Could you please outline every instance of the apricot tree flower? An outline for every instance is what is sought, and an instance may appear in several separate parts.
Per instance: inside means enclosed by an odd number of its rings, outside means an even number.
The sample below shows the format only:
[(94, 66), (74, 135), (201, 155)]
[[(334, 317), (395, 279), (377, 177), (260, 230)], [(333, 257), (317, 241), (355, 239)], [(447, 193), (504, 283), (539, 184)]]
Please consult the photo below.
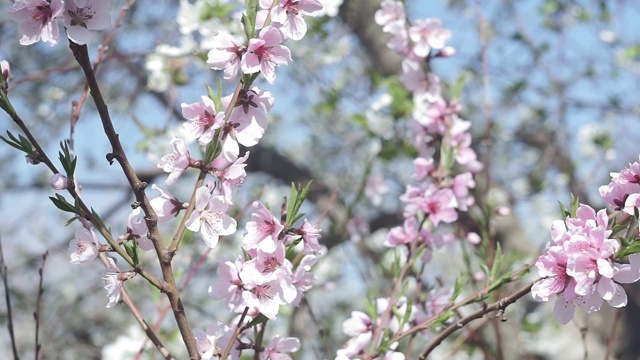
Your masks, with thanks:
[(214, 102), (207, 96), (202, 96), (200, 102), (189, 104), (184, 103), (181, 105), (182, 109), (182, 114), (187, 121), (183, 124), (186, 136), (192, 139), (198, 139), (199, 144), (205, 146), (211, 142), (216, 130), (224, 125), (224, 113), (216, 111)]
[(200, 232), (206, 244), (211, 248), (216, 247), (220, 236), (230, 235), (235, 233), (237, 224), (235, 220), (225, 213), (230, 205), (224, 201), (223, 195), (213, 195), (211, 189), (205, 185), (196, 190), (196, 200), (195, 209), (186, 223), (187, 229), (196, 232)]
[(150, 203), (156, 214), (158, 218), (158, 222), (165, 222), (170, 220), (176, 217), (179, 211), (183, 209), (183, 204), (178, 201), (171, 193), (162, 189), (155, 184), (152, 184), (152, 189), (159, 191), (161, 195), (157, 197), (150, 200)]
[[(236, 104), (226, 124), (223, 129), (222, 138), (222, 154), (226, 160), (230, 162), (235, 161), (239, 154), (239, 144), (249, 147), (256, 145), (262, 137), (267, 127), (267, 118), (265, 113), (271, 110), (275, 100), (270, 91), (264, 91), (255, 87), (248, 90), (241, 90), (238, 97)], [(232, 96), (228, 96), (221, 99), (224, 107), (228, 106)]]
[(263, 251), (270, 252), (275, 251), (279, 234), (284, 228), (279, 219), (272, 215), (270, 211), (259, 201), (256, 201), (252, 204), (253, 212), (251, 216), (251, 220), (247, 222), (246, 226), (247, 232), (244, 236), (243, 241), (243, 245), (248, 249), (257, 249), (259, 246)]
[(117, 304), (120, 300), (122, 287), (124, 282), (134, 277), (136, 273), (132, 271), (122, 272), (116, 265), (114, 260), (111, 257), (107, 258), (110, 265), (108, 269), (103, 273), (102, 280), (108, 299), (107, 308), (111, 308)]
[(58, 20), (62, 14), (64, 5), (62, 0), (52, 0), (50, 3), (44, 0), (17, 0), (9, 11), (9, 18), (20, 24), (19, 31), (22, 35), (20, 42), (21, 45), (30, 45), (39, 41), (48, 42), (52, 46), (58, 43), (59, 35)]
[(173, 184), (190, 164), (191, 160), (189, 151), (182, 139), (178, 138), (174, 138), (171, 142), (173, 149), (171, 153), (166, 155), (161, 158), (157, 166), (165, 171), (170, 173), (165, 182), (168, 185)]
[(64, 24), (67, 30), (67, 36), (76, 43), (82, 45), (87, 44), (91, 39), (92, 35), (91, 31), (105, 29), (111, 26), (111, 20), (109, 12), (111, 7), (111, 0), (65, 0), (64, 7)]
[(242, 70), (245, 74), (249, 74), (261, 71), (267, 81), (272, 84), (275, 80), (275, 66), (287, 65), (292, 61), (290, 50), (281, 44), (284, 38), (280, 30), (272, 26), (266, 26), (260, 32), (258, 38), (254, 38), (249, 41), (247, 52), (242, 58), (241, 63)]
[(297, 352), (300, 348), (300, 341), (296, 338), (290, 337), (286, 337), (282, 338), (278, 335), (275, 335), (270, 341), (265, 350), (261, 353), (260, 358), (262, 360), (291, 360), (292, 358), (288, 355), (284, 353)]
[(451, 31), (442, 28), (442, 23), (439, 19), (431, 18), (419, 19), (415, 21), (414, 25), (409, 28), (409, 37), (415, 44), (413, 50), (415, 55), (422, 58), (430, 54), (431, 49), (441, 49), (445, 46), (446, 42), (451, 36)]
[[(307, 25), (303, 17), (311, 15), (316, 12), (321, 11), (323, 6), (318, 0), (279, 0), (271, 12), (271, 19), (273, 24), (279, 27), (282, 32), (289, 38), (293, 40), (299, 40), (303, 38), (307, 31)], [(270, 0), (260, 0), (260, 6), (264, 9), (269, 9), (274, 1)]]
[(93, 229), (88, 229), (84, 227), (79, 227), (75, 233), (75, 238), (71, 240), (69, 244), (70, 262), (73, 263), (83, 263), (95, 259), (99, 254), (99, 244), (94, 232)]
[(213, 38), (212, 46), (214, 47), (207, 53), (207, 63), (215, 70), (224, 70), (224, 78), (227, 79), (233, 78), (237, 73), (240, 68), (240, 60), (247, 50), (245, 45), (240, 45), (240, 41), (227, 32), (223, 31), (219, 31)]

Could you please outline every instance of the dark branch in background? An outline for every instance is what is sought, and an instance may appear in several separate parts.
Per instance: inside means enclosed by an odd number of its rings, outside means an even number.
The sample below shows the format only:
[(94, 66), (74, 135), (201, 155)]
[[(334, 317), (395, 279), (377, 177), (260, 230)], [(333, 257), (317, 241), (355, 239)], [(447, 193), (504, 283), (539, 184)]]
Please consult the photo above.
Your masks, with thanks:
[(346, 25), (351, 28), (358, 38), (371, 63), (375, 70), (386, 76), (398, 74), (401, 68), (401, 58), (387, 48), (386, 44), (390, 36), (382, 32), (382, 28), (377, 24), (373, 20), (375, 12), (380, 8), (381, 1), (377, 0), (345, 0), (340, 8), (339, 16)]
[(2, 248), (2, 239), (0, 235), (0, 270), (4, 287), (5, 293), (5, 297), (7, 308), (7, 324), (8, 330), (11, 340), (12, 348), (15, 360), (19, 360), (19, 356), (17, 351), (17, 347), (15, 339), (13, 324), (12, 310), (10, 298), (10, 291), (8, 283), (8, 279), (7, 268), (4, 258)]
[(34, 312), (35, 326), (35, 360), (38, 360), (40, 356), (40, 351), (42, 346), (39, 340), (40, 316), (40, 312), (42, 301), (42, 296), (44, 291), (43, 284), (43, 273), (46, 261), (48, 254), (47, 250), (42, 256), (42, 262), (41, 266), (38, 271), (39, 273), (39, 282), (36, 309)]

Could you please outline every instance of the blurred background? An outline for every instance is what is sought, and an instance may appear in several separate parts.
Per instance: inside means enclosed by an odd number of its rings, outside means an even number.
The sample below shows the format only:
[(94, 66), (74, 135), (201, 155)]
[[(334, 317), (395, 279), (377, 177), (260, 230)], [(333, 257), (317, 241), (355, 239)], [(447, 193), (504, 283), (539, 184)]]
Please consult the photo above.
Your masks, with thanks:
[[(410, 22), (424, 17), (438, 17), (453, 34), (449, 44), (458, 50), (454, 57), (432, 61), (432, 71), (448, 83), (463, 79), (462, 117), (472, 122), (473, 146), (489, 173), (478, 177), (475, 191), (485, 204), (512, 209), (492, 222), (492, 234), (502, 245), (514, 269), (534, 259), (547, 241), (550, 222), (561, 217), (557, 202), (568, 204), (570, 193), (598, 209), (604, 206), (597, 189), (610, 181), (609, 173), (638, 160), (640, 128), (638, 123), (640, 75), (640, 2), (620, 0), (425, 1), (406, 0)], [(278, 209), (291, 184), (315, 180), (304, 211), (311, 222), (320, 222), (327, 253), (317, 267), (318, 283), (298, 310), (285, 312), (270, 331), (299, 336), (304, 347), (295, 357), (307, 359), (333, 358), (336, 350), (347, 340), (340, 327), (352, 310), (363, 310), (365, 298), (384, 297), (392, 281), (384, 266), (390, 255), (382, 244), (390, 227), (402, 225), (402, 205), (398, 199), (412, 175), (412, 153), (407, 141), (404, 111), (392, 105), (387, 94), (397, 90), (400, 59), (386, 47), (387, 36), (372, 19), (381, 2), (374, 0), (325, 0), (325, 15), (308, 21), (310, 30), (301, 42), (288, 42), (294, 61), (290, 67), (278, 67), (276, 84), (257, 84), (275, 94), (276, 101), (264, 139), (250, 150), (247, 181), (235, 200), (237, 215), (256, 198)], [(41, 317), (42, 359), (130, 359), (141, 349), (144, 337), (124, 306), (108, 310), (101, 282), (102, 264), (69, 265), (67, 247), (77, 224), (65, 227), (68, 216), (59, 212), (47, 198), (55, 193), (48, 185), (50, 175), (44, 166), (30, 166), (16, 150), (0, 143), (0, 234), (8, 275), (18, 347), (25, 358), (33, 355), (38, 272), (44, 251), (50, 251), (44, 270), (44, 290)], [(156, 167), (157, 159), (170, 151), (169, 141), (181, 126), (180, 103), (195, 103), (205, 92), (204, 83), (214, 86), (222, 73), (210, 70), (205, 62), (210, 40), (218, 29), (240, 30), (239, 5), (230, 0), (162, 1), (132, 3), (99, 68), (98, 77), (113, 120), (127, 153), (143, 180), (164, 186), (165, 173)], [(21, 47), (16, 24), (8, 20), (9, 1), (0, 5), (0, 58), (11, 62), (10, 97), (18, 112), (54, 159), (62, 141), (71, 137), (78, 160), (77, 176), (84, 200), (100, 214), (116, 236), (125, 232), (133, 196), (118, 166), (110, 166), (104, 156), (111, 150), (89, 97), (71, 134), (72, 103), (81, 101), (84, 80), (63, 35), (57, 47), (42, 43)], [(626, 287), (630, 302), (621, 316), (604, 308), (602, 316), (580, 317), (563, 328), (551, 318), (550, 309), (527, 298), (508, 309), (508, 321), (495, 326), (484, 320), (456, 333), (432, 358), (498, 358), (492, 349), (498, 340), (506, 358), (555, 359), (604, 358), (615, 317), (620, 317), (613, 357), (633, 360), (639, 355), (640, 291), (636, 285)], [(182, 293), (193, 327), (232, 319), (223, 304), (208, 299), (207, 288), (221, 259), (235, 259), (242, 229), (209, 254)], [(184, 355), (171, 315), (160, 321), (166, 300), (138, 278), (126, 284), (150, 323), (159, 322), (160, 332), (179, 359)], [(463, 265), (460, 254), (475, 247), (462, 240), (434, 253), (427, 283), (452, 283), (462, 273), (481, 269)], [(174, 262), (181, 280), (207, 250), (199, 239), (187, 239)], [(191, 193), (195, 176), (189, 173), (169, 189), (184, 202)], [(6, 307), (0, 306), (0, 354), (10, 354)], [(8, 116), (0, 114), (0, 132), (19, 133)], [(88, 48), (94, 58), (107, 31), (97, 33)], [(113, 0), (112, 23), (117, 19), (126, 1)], [(473, 230), (477, 220), (472, 209), (466, 227)], [(147, 350), (140, 359), (161, 358), (154, 350)], [(150, 255), (145, 261), (152, 272), (159, 269)], [(236, 86), (227, 81), (224, 88), (226, 95)], [(166, 238), (172, 237), (172, 226), (166, 226)], [(536, 279), (533, 273), (522, 281)]]

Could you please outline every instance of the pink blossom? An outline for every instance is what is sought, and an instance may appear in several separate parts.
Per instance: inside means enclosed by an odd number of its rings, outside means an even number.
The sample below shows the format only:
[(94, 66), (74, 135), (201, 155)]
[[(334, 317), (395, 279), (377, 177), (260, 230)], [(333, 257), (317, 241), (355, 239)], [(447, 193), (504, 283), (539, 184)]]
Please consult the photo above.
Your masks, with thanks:
[(154, 249), (153, 243), (147, 236), (149, 230), (147, 226), (144, 213), (141, 207), (137, 206), (139, 207), (134, 208), (128, 218), (128, 232), (136, 238), (136, 241), (139, 247), (144, 250), (147, 251)]
[(300, 342), (297, 338), (289, 337), (281, 338), (278, 334), (272, 338), (267, 346), (264, 351), (260, 355), (260, 360), (291, 360), (292, 358), (284, 353), (297, 352), (300, 348)]
[(92, 228), (91, 230), (84, 227), (79, 227), (75, 233), (75, 238), (71, 240), (69, 244), (70, 262), (73, 263), (81, 263), (93, 260), (99, 255), (99, 243)]
[(174, 138), (171, 142), (171, 146), (173, 147), (173, 152), (162, 157), (156, 167), (162, 168), (166, 172), (170, 173), (165, 182), (168, 186), (174, 183), (190, 164), (191, 160), (189, 151), (182, 139), (178, 138)]
[(271, 252), (267, 252), (258, 247), (255, 265), (258, 270), (263, 273), (272, 273), (278, 271), (285, 262), (285, 245), (281, 242), (277, 242), (276, 245), (275, 250)]
[(388, 40), (386, 46), (398, 54), (403, 56), (407, 56), (410, 52), (409, 41), (409, 35), (406, 27), (404, 23), (397, 22), (393, 22), (382, 28), (393, 36)]
[(207, 63), (215, 70), (224, 70), (224, 79), (232, 79), (238, 72), (240, 68), (241, 58), (246, 52), (246, 45), (240, 45), (240, 41), (225, 31), (220, 31), (213, 37), (213, 49), (210, 50), (207, 55)]
[(261, 71), (267, 81), (272, 84), (275, 80), (275, 66), (287, 65), (292, 61), (289, 49), (281, 44), (284, 39), (282, 33), (277, 28), (270, 26), (266, 26), (260, 32), (258, 38), (250, 39), (246, 54), (242, 57), (241, 64), (242, 71), (246, 74), (249, 74)]
[[(10, 76), (10, 64), (5, 60), (1, 60), (0, 63), (0, 73), (2, 80), (0, 83), (4, 83), (6, 87), (6, 83), (7, 83)], [(6, 88), (4, 89), (6, 93)]]
[(189, 104), (184, 103), (181, 105), (182, 109), (182, 114), (187, 121), (182, 124), (185, 131), (185, 135), (191, 139), (198, 139), (200, 145), (205, 146), (209, 144), (213, 139), (216, 130), (220, 128), (224, 125), (224, 112), (216, 112), (214, 101), (207, 96), (202, 96), (200, 102)]
[(453, 192), (449, 189), (440, 189), (425, 195), (424, 202), (420, 203), (420, 207), (424, 212), (429, 214), (429, 219), (434, 226), (436, 226), (441, 222), (450, 223), (455, 221), (458, 217), (457, 213), (455, 209), (458, 205)]
[(385, 27), (389, 24), (398, 23), (403, 27), (406, 21), (406, 14), (403, 3), (400, 1), (388, 0), (384, 0), (381, 4), (381, 8), (377, 10), (374, 16), (374, 21), (379, 25)]
[[(271, 93), (255, 87), (249, 90), (241, 90), (234, 108), (226, 124), (223, 129), (222, 138), (222, 154), (227, 161), (232, 162), (239, 156), (239, 144), (249, 147), (256, 145), (262, 137), (267, 127), (267, 119), (265, 113), (271, 110), (275, 100)], [(225, 107), (230, 105), (231, 95), (222, 99), (222, 103)]]
[(111, 26), (111, 20), (109, 12), (111, 8), (111, 0), (65, 0), (64, 5), (64, 24), (67, 30), (67, 35), (71, 40), (80, 45), (87, 44), (92, 38), (91, 30), (102, 30)]
[(244, 288), (244, 284), (240, 276), (240, 271), (242, 270), (244, 262), (244, 258), (241, 256), (233, 262), (231, 261), (226, 261), (219, 264), (217, 268), (217, 276), (212, 284), (209, 288), (208, 292), (211, 297), (215, 299), (224, 299), (230, 310), (234, 310), (242, 305), (242, 295)]
[[(304, 293), (310, 289), (315, 281), (316, 277), (311, 271), (312, 266), (318, 261), (318, 257), (311, 254), (309, 254), (304, 256), (293, 273), (292, 278), (293, 284), (297, 290), (297, 294), (296, 298), (292, 301), (292, 305), (298, 306), (304, 295)], [(285, 265), (288, 266), (292, 266), (290, 262), (286, 262)]]
[(110, 265), (108, 269), (103, 273), (102, 280), (104, 287), (105, 291), (107, 292), (108, 302), (106, 306), (108, 308), (115, 306), (120, 300), (121, 295), (121, 291), (124, 281), (128, 280), (134, 277), (136, 273), (131, 271), (127, 272), (121, 272), (117, 266), (112, 258), (107, 258)]
[(195, 209), (185, 224), (186, 228), (194, 232), (200, 232), (205, 243), (211, 248), (216, 247), (220, 236), (230, 235), (236, 232), (237, 223), (233, 218), (226, 214), (229, 204), (225, 202), (223, 195), (213, 195), (211, 189), (205, 185), (196, 190), (196, 200)]
[(59, 36), (58, 19), (62, 16), (64, 4), (62, 0), (52, 0), (50, 3), (44, 0), (17, 0), (9, 11), (9, 18), (14, 21), (20, 24), (19, 31), (22, 35), (20, 42), (21, 45), (30, 45), (41, 40), (50, 43), (52, 46), (58, 43)]
[(464, 172), (466, 173), (459, 174), (455, 176), (451, 185), (451, 188), (456, 198), (458, 204), (458, 208), (462, 211), (467, 211), (469, 207), (474, 204), (474, 198), (471, 196), (469, 196), (469, 189), (475, 188), (475, 182), (473, 176), (470, 172)]
[(412, 161), (414, 166), (415, 172), (414, 179), (418, 181), (424, 180), (425, 178), (430, 177), (435, 170), (434, 162), (433, 158), (425, 159), (427, 158), (419, 157)]
[(155, 184), (152, 184), (152, 189), (159, 191), (161, 195), (150, 200), (151, 205), (158, 218), (157, 221), (160, 222), (165, 222), (170, 220), (176, 217), (181, 210), (186, 207), (181, 203), (169, 192), (162, 189)]
[[(299, 40), (303, 38), (307, 31), (307, 25), (302, 16), (309, 16), (318, 11), (322, 10), (322, 4), (316, 0), (280, 0), (272, 10), (271, 15), (271, 19), (274, 25), (280, 28), (284, 35), (293, 40)], [(271, 7), (273, 0), (260, 0), (260, 4), (262, 8), (267, 9)]]
[(548, 249), (546, 254), (539, 257), (535, 264), (539, 276), (543, 278), (533, 285), (531, 293), (534, 299), (538, 301), (548, 301), (550, 297), (561, 293), (565, 289), (568, 277), (566, 272), (567, 260), (567, 256), (563, 253), (563, 249), (559, 246), (555, 246)]
[(304, 251), (307, 253), (316, 253), (321, 251), (322, 249), (321, 245), (319, 244), (319, 240), (321, 236), (321, 231), (317, 225), (313, 225), (306, 219), (304, 219), (303, 223), (300, 229), (299, 228), (299, 233), (302, 237), (304, 245)]
[(446, 41), (451, 37), (451, 31), (442, 28), (442, 24), (439, 19), (431, 18), (419, 19), (415, 21), (414, 25), (409, 28), (409, 37), (414, 43), (413, 53), (417, 56), (423, 58), (429, 55), (430, 49), (442, 49), (445, 45)]
[(236, 160), (229, 166), (222, 170), (213, 170), (211, 168), (216, 160), (214, 160), (210, 166), (210, 172), (220, 180), (220, 187), (226, 203), (231, 203), (233, 192), (241, 187), (246, 176), (245, 168), (247, 164), (246, 163), (250, 153), (246, 152), (244, 156)]
[(209, 360), (216, 356), (216, 357), (222, 354), (220, 348), (224, 347), (228, 344), (224, 341), (220, 341), (223, 336), (229, 332), (230, 328), (224, 324), (218, 321), (216, 321), (208, 326), (207, 325), (206, 331), (199, 328), (194, 328), (192, 331), (196, 340), (196, 345), (199, 353), (202, 360)]
[(399, 226), (391, 228), (389, 232), (386, 240), (384, 244), (385, 246), (392, 247), (410, 243), (416, 240), (419, 235), (417, 220), (415, 216), (411, 216), (406, 218), (402, 227)]
[(251, 216), (251, 220), (247, 222), (246, 227), (247, 231), (243, 239), (243, 246), (247, 249), (257, 249), (259, 246), (263, 251), (272, 252), (276, 250), (276, 243), (280, 234), (284, 227), (276, 217), (272, 215), (270, 211), (259, 201), (255, 201), (252, 205), (253, 212)]
[(297, 296), (297, 291), (293, 283), (290, 275), (283, 271), (265, 275), (256, 268), (255, 263), (245, 263), (239, 277), (243, 280), (245, 290), (242, 294), (244, 302), (243, 306), (254, 308), (265, 316), (272, 320), (276, 318), (281, 305), (289, 304), (293, 302)]
[(405, 87), (414, 94), (414, 99), (418, 99), (417, 102), (421, 101), (434, 102), (441, 98), (441, 90), (440, 79), (432, 73), (426, 73), (421, 62), (417, 60), (409, 58), (404, 58), (402, 62), (402, 73), (400, 79)]
[(52, 176), (50, 180), (50, 185), (53, 189), (58, 190), (62, 190), (67, 188), (72, 184), (67, 177), (58, 173), (57, 173), (53, 175)]

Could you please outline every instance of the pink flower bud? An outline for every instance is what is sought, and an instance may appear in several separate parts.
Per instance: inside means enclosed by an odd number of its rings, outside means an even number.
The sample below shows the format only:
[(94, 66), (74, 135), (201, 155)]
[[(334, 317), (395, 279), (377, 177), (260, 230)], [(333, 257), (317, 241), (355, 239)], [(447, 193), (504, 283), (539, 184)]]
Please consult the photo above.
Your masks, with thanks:
[(62, 175), (58, 173), (56, 173), (51, 177), (50, 182), (51, 187), (55, 189), (56, 190), (62, 190), (67, 188), (70, 184), (70, 183), (69, 179)]
[(481, 238), (478, 234), (474, 232), (471, 232), (467, 234), (467, 241), (472, 244), (475, 245), (480, 244), (481, 240), (482, 240)]
[(438, 54), (438, 57), (445, 57), (445, 58), (454, 56), (457, 52), (457, 51), (454, 47), (448, 46), (443, 47)]
[(501, 216), (507, 216), (511, 214), (511, 210), (509, 207), (503, 206), (499, 206), (501, 207), (497, 207), (495, 210), (496, 215)]
[(0, 63), (0, 71), (2, 75), (3, 82), (7, 82), (10, 75), (10, 68), (9, 63), (5, 60), (1, 60)]

